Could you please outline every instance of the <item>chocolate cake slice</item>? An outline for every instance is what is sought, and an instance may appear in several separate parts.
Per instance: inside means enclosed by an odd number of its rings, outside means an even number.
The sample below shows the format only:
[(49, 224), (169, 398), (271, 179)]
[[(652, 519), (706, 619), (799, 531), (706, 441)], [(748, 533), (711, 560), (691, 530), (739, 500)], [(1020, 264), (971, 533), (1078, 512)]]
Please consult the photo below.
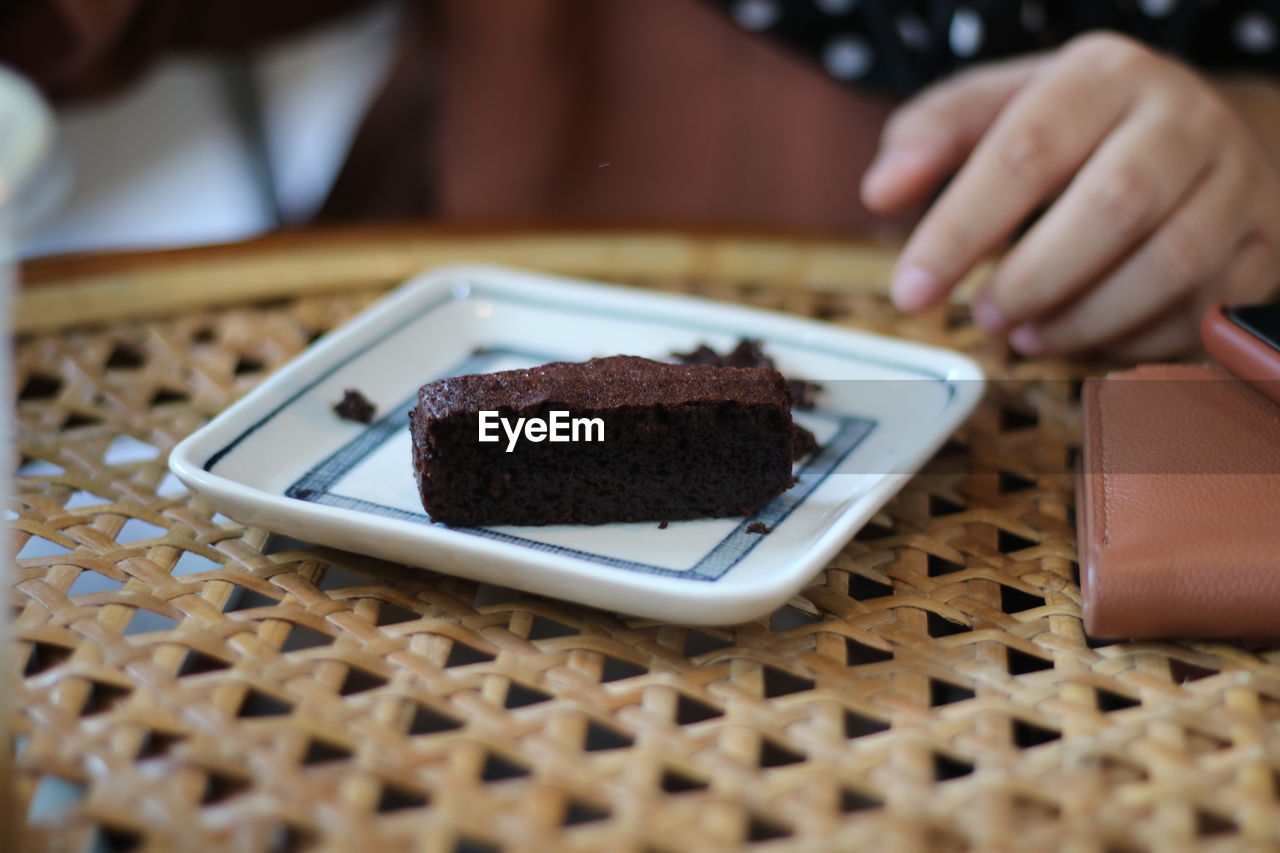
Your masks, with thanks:
[(414, 467), (424, 507), (432, 519), (453, 526), (664, 521), (705, 517), (748, 516), (791, 485), (792, 422), (786, 380), (774, 369), (669, 364), (631, 356), (617, 356), (578, 363), (557, 362), (529, 369), (443, 379), (420, 388), (418, 405), (410, 412)]

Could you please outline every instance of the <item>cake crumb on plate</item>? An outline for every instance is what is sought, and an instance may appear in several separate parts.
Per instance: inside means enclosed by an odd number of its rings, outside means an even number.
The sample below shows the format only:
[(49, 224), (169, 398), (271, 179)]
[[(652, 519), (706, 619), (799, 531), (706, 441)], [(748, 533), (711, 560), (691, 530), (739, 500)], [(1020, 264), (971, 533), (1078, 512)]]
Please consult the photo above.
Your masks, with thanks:
[(333, 406), (334, 411), (341, 419), (367, 424), (372, 422), (376, 407), (357, 389), (346, 389), (342, 400)]

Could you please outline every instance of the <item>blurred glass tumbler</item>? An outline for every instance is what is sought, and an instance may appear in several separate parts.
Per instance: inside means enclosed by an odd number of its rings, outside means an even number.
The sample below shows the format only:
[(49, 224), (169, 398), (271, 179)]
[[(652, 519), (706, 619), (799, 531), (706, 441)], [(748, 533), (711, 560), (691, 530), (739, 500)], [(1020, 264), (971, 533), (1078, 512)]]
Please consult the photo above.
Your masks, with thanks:
[[(50, 177), (42, 171), (50, 161), (53, 135), (51, 115), (35, 89), (19, 76), (0, 67), (0, 317), (4, 323), (5, 343), (0, 349), (0, 398), (6, 407), (0, 421), (0, 501), (8, 509), (15, 455), (12, 443), (13, 398), (11, 352), (13, 290), (15, 283), (19, 234), (53, 204)], [(10, 598), (13, 580), (13, 561), (7, 524), (3, 536), (4, 552), (0, 564), (0, 585), (5, 599), (0, 600), (0, 680), (0, 750), (0, 850), (17, 850), (18, 821), (13, 762), (13, 742), (9, 730), (11, 690), (7, 679), (17, 677), (11, 656)]]

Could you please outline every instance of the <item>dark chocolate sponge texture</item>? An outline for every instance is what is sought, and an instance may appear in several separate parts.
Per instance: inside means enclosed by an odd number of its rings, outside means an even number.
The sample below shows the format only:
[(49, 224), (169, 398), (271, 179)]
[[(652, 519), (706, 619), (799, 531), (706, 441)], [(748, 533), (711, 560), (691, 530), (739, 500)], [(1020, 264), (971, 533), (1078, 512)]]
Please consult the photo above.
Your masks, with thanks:
[[(423, 386), (410, 417), (415, 472), (424, 507), (434, 520), (455, 526), (653, 521), (749, 515), (791, 485), (791, 400), (785, 379), (774, 369), (668, 364), (630, 356), (618, 356), (579, 363), (553, 363), (534, 368), (445, 379)], [(512, 423), (518, 418), (548, 418), (551, 411), (568, 411), (573, 418), (600, 418), (604, 424), (603, 442), (521, 442), (509, 453), (506, 433), (499, 429), (500, 441), (485, 444), (478, 440), (480, 411), (495, 411)]]

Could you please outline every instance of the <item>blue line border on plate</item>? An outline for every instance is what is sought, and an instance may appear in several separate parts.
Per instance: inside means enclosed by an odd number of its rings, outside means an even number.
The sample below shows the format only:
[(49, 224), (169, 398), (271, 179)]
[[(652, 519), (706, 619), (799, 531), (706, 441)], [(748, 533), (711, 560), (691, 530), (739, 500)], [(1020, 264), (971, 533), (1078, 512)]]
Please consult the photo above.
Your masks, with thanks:
[[(818, 411), (814, 413), (837, 422), (837, 432), (796, 472), (797, 484), (758, 511), (751, 519), (745, 519), (693, 565), (682, 570), (575, 549), (488, 528), (448, 528), (463, 533), (515, 544), (537, 551), (581, 559), (612, 567), (646, 574), (714, 582), (725, 575), (758, 545), (764, 536), (747, 531), (752, 521), (776, 528), (849, 456), (874, 429), (877, 422), (869, 418)], [(287, 497), (418, 523), (435, 524), (425, 513), (409, 511), (335, 493), (330, 489), (346, 474), (380, 446), (406, 428), (408, 411), (416, 404), (416, 393), (365, 429), (362, 433), (303, 475), (284, 492)], [(443, 375), (453, 376), (485, 371), (497, 357), (512, 356), (540, 363), (557, 359), (552, 355), (509, 347), (492, 347), (476, 353)]]
[[(798, 484), (761, 510), (753, 519), (745, 520), (691, 568), (681, 570), (615, 558), (533, 540), (486, 528), (451, 528), (467, 534), (516, 543), (535, 550), (561, 554), (632, 571), (715, 582), (751, 552), (763, 537), (745, 530), (752, 520), (774, 527), (783, 521), (856, 449), (878, 424), (873, 419), (827, 412), (816, 413), (838, 421), (837, 433), (797, 472)], [(466, 292), (454, 290), (429, 301), (330, 366), (208, 457), (202, 468), (210, 473), (215, 465), (242, 442), (315, 387), (387, 339), (445, 305), (476, 298), (597, 317), (651, 322), (709, 333), (736, 335), (737, 329), (690, 322), (662, 313), (621, 311), (610, 308), (585, 307), (568, 302), (526, 298), (469, 283)], [(354, 509), (414, 522), (433, 524), (425, 514), (410, 512), (329, 492), (327, 487), (403, 427), (408, 409), (417, 402), (412, 398), (381, 419), (288, 488), (285, 496), (333, 506)], [(557, 359), (546, 355), (505, 348), (494, 348), (475, 353), (443, 376), (481, 371), (483, 362), (498, 354), (519, 355), (543, 362)], [(937, 372), (855, 352), (861, 361), (916, 374), (942, 384), (953, 400), (957, 390), (953, 381)], [(848, 358), (849, 353), (783, 337), (772, 337), (773, 342), (811, 352)]]
[[(429, 301), (418, 310), (406, 315), (384, 332), (377, 335), (348, 355), (338, 360), (218, 450), (209, 456), (201, 468), (212, 473), (212, 468), (233, 449), (308, 392), (351, 362), (426, 315), (445, 305), (475, 298), (481, 298), (513, 304), (612, 319), (649, 321), (703, 332), (736, 335), (739, 331), (711, 324), (691, 323), (669, 315), (588, 308), (560, 301), (549, 303), (545, 300), (522, 298), (509, 293), (491, 292), (482, 285), (469, 284), (464, 294), (452, 291)], [(859, 354), (859, 358), (867, 363), (914, 373), (939, 382), (946, 388), (949, 398), (954, 399), (956, 392), (955, 383), (942, 374), (913, 366)], [(772, 338), (775, 342), (807, 351), (848, 358), (848, 353), (783, 338)]]

